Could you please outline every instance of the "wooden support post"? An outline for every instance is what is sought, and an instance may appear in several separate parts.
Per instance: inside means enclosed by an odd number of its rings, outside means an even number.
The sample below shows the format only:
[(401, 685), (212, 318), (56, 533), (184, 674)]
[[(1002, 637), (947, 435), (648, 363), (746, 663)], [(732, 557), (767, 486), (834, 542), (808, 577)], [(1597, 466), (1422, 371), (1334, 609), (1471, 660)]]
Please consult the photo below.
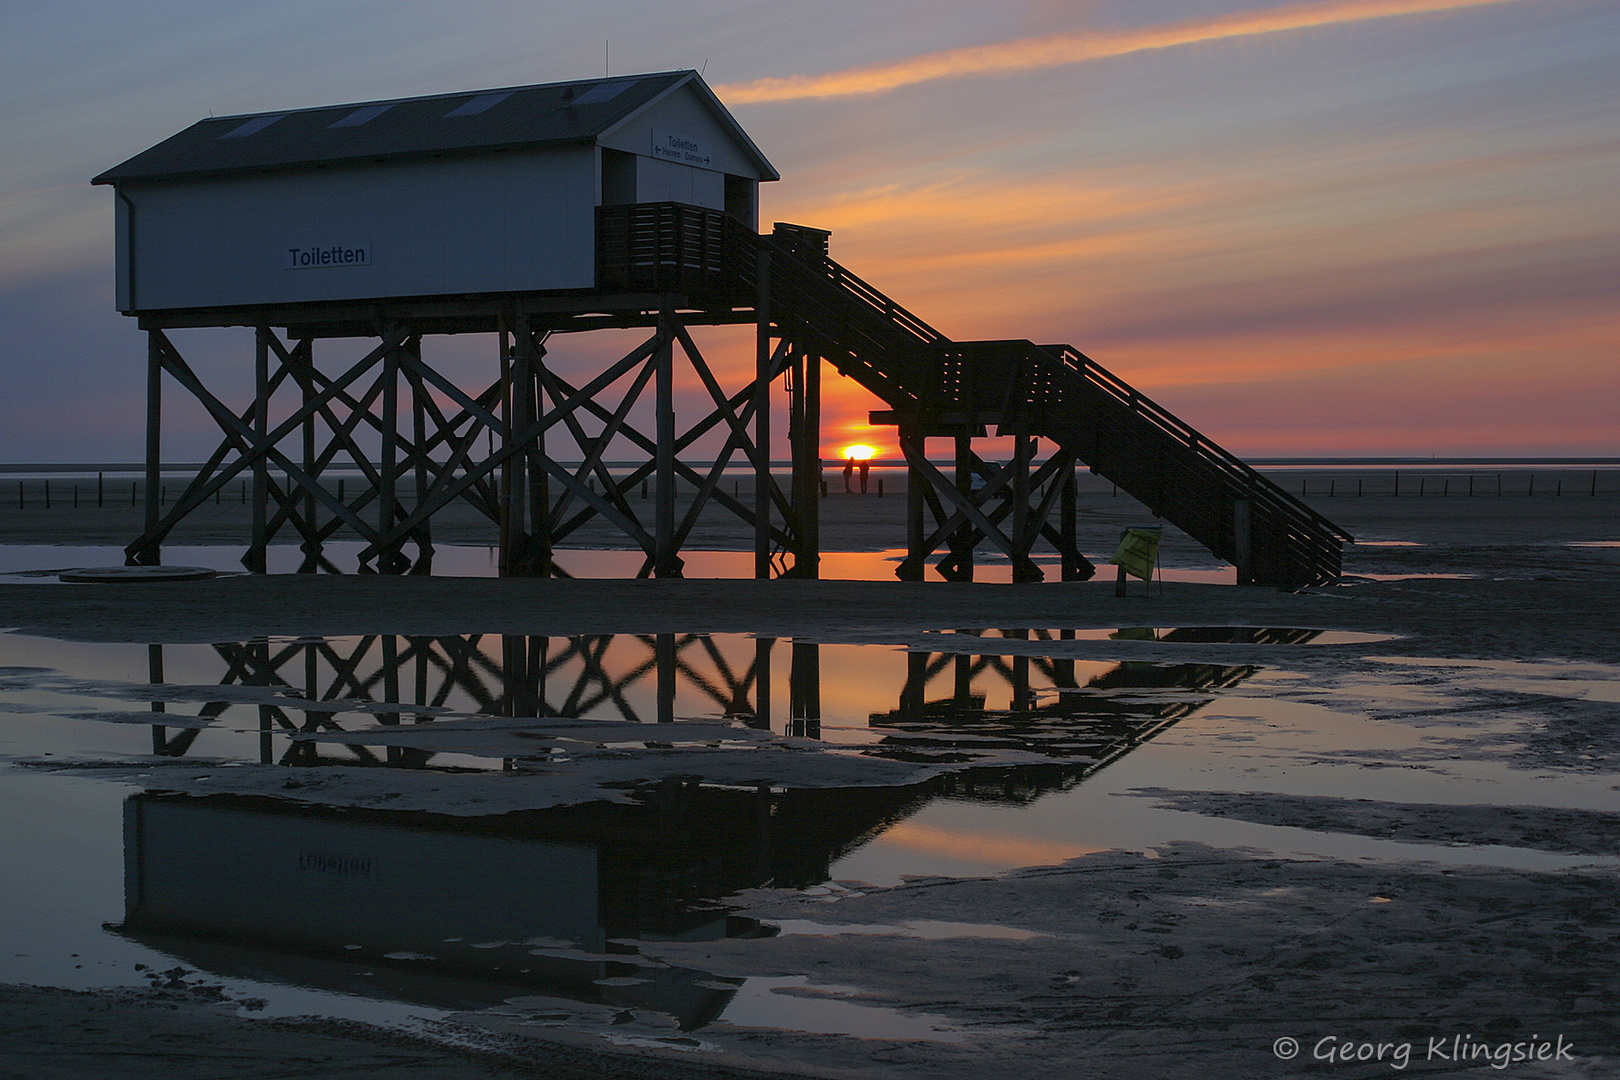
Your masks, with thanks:
[(1042, 581), (1044, 575), (1030, 557), (1036, 530), (1032, 528), (1029, 502), (1031, 495), (1030, 475), (1035, 440), (1028, 435), (1026, 425), (1020, 422), (1016, 430), (1013, 470), (1012, 543), (1014, 551), (1012, 562), (1012, 581), (1021, 583)]
[(1078, 554), (1077, 525), (1078, 510), (1076, 469), (1072, 461), (1064, 467), (1060, 481), (1062, 485), (1060, 504), (1060, 531), (1062, 554), (1062, 580), (1088, 580), (1096, 571), (1082, 558), (1075, 558)]
[(682, 563), (676, 552), (675, 489), (676, 477), (673, 365), (674, 313), (666, 309), (660, 313), (657, 342), (653, 358), (655, 369), (655, 474), (656, 482), (653, 574), (658, 577), (681, 577)]
[(801, 355), (803, 362), (803, 415), (804, 445), (800, 453), (808, 475), (804, 497), (796, 501), (794, 509), (798, 524), (804, 573), (798, 576), (819, 578), (820, 537), (819, 524), (822, 477), (820, 453), (821, 385), (821, 355), (804, 351)]
[(1252, 533), (1251, 516), (1251, 505), (1248, 499), (1234, 499), (1233, 504), (1233, 548), (1238, 584), (1251, 584), (1256, 580), (1252, 554), (1251, 537)]
[(812, 579), (819, 577), (819, 504), (822, 486), (819, 435), (819, 357), (795, 348), (790, 354), (791, 392), (789, 414), (789, 438), (792, 461), (792, 482), (790, 513), (794, 526), (793, 541), (794, 563), (788, 576)]
[[(510, 331), (508, 320), (503, 315), (497, 336), (499, 356), (499, 388), (501, 431), (501, 447), (503, 451), (509, 450), (515, 429), (512, 406)], [(499, 493), (499, 546), (498, 569), (502, 576), (512, 573), (513, 539), (511, 513), (513, 463), (509, 455), (500, 466)]]
[[(316, 396), (313, 374), (312, 339), (304, 338), (294, 348), (293, 361), (300, 371), (298, 382), (302, 392), (302, 402), (307, 414), (303, 427), (302, 467), (308, 477), (317, 478), (321, 465), (317, 454), (316, 411), (313, 406)], [(317, 500), (312, 487), (304, 490), (304, 515), (306, 534), (302, 548), (305, 558), (299, 572), (315, 572), (321, 548), (318, 538)]]
[[(426, 502), (430, 485), (430, 476), (427, 457), (428, 435), (426, 390), (419, 378), (411, 378), (409, 382), (412, 406), (412, 429), (415, 458), (415, 476), (414, 505), (421, 506)], [(412, 568), (413, 573), (430, 573), (433, 551), (431, 536), (431, 519), (423, 521), (416, 531), (418, 557)], [(420, 339), (415, 339), (412, 344), (415, 360), (420, 361)]]
[[(382, 359), (381, 430), (381, 453), (377, 527), (378, 536), (388, 536), (393, 530), (397, 514), (399, 464), (398, 455), (398, 417), (399, 351), (397, 347), (389, 350)], [(404, 559), (396, 539), (377, 554), (379, 572), (391, 574), (401, 572)]]
[[(951, 559), (956, 572), (951, 576), (956, 580), (972, 582), (974, 574), (974, 527), (970, 524), (964, 523), (950, 539)], [(974, 485), (974, 455), (971, 446), (971, 434), (964, 429), (955, 435), (955, 480), (957, 490), (964, 500), (972, 501)]]
[(754, 394), (754, 485), (755, 545), (754, 578), (769, 579), (771, 572), (771, 498), (772, 480), (770, 467), (771, 445), (771, 391), (773, 358), (770, 342), (770, 252), (762, 246), (757, 254), (756, 275), (758, 290), (757, 300), (756, 355)]
[(255, 455), (252, 470), (252, 519), (250, 548), (241, 561), (250, 572), (266, 573), (267, 526), (269, 489), (268, 453), (269, 413), (269, 338), (272, 332), (268, 326), (256, 327), (255, 362), (255, 394), (252, 425), (253, 441), (249, 448)]
[[(527, 317), (519, 314), (515, 320), (510, 378), (512, 420), (509, 438), (515, 440), (533, 421), (535, 410), (531, 395), (533, 384), (532, 351), (533, 339)], [(511, 458), (510, 489), (510, 539), (515, 549), (511, 573), (529, 574), (530, 521), (529, 517), (530, 497), (529, 470), (531, 463), (527, 451), (519, 447)]]
[[(554, 525), (550, 492), (550, 474), (546, 465), (549, 460), (546, 432), (542, 431), (526, 450), (528, 484), (525, 514), (529, 523), (529, 540), (528, 575), (550, 576), (552, 572), (552, 548)], [(531, 327), (528, 360), (529, 375), (525, 395), (528, 411), (527, 423), (532, 423), (543, 411), (544, 360), (546, 351), (543, 341), (536, 338)]]
[(898, 438), (904, 455), (908, 460), (907, 481), (907, 555), (897, 570), (897, 575), (901, 580), (922, 581), (924, 577), (928, 552), (923, 550), (925, 539), (925, 492), (928, 478), (910, 463), (912, 459), (926, 457), (926, 439), (918, 425), (903, 425), (898, 430)]
[[(148, 331), (148, 378), (147, 395), (145, 533), (148, 538), (156, 536), (161, 518), (159, 495), (161, 479), (161, 379), (163, 368), (163, 336), (155, 331)], [(161, 559), (159, 544), (154, 541), (133, 554), (129, 561), (134, 564), (157, 565)]]

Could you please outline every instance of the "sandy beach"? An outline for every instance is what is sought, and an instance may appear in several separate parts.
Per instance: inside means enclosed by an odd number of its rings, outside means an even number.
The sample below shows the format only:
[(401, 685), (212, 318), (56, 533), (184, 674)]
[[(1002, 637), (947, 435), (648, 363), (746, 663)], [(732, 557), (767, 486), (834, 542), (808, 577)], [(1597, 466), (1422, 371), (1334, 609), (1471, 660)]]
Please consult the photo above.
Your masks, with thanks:
[[(1389, 744), (1375, 753), (1300, 749), (1298, 760), (1348, 762), (1389, 775), (1525, 777), (1569, 796), (1556, 806), (1484, 800), (1472, 780), (1448, 800), (1398, 798), (1399, 784), (1355, 794), (1288, 790), (1258, 755), (1252, 792), (1142, 783), (1121, 798), (1203, 819), (1366, 840), (1372, 854), (1344, 860), (1188, 840), (1106, 851), (990, 876), (755, 890), (736, 901), (747, 916), (801, 929), (773, 937), (644, 944), (644, 954), (723, 977), (772, 976), (807, 1004), (850, 1000), (907, 1019), (898, 1038), (720, 1024), (683, 1036), (644, 1014), (612, 1040), (537, 1022), (520, 1007), (467, 1012), (411, 1034), (320, 1018), (255, 1020), (239, 1001), (211, 993), (205, 971), (93, 992), (13, 985), (0, 989), (0, 1073), (25, 1077), (514, 1076), (719, 1076), (740, 1073), (853, 1077), (1371, 1077), (1397, 1070), (1449, 1076), (1606, 1077), (1620, 1073), (1620, 730), (1615, 724), (1620, 682), (1620, 496), (1311, 499), (1364, 543), (1347, 550), (1343, 583), (1299, 592), (1172, 581), (1116, 598), (1112, 580), (1021, 585), (830, 581), (538, 580), (355, 576), (239, 576), (151, 585), (70, 586), (13, 575), (0, 582), (0, 622), (15, 633), (73, 642), (206, 643), (264, 636), (732, 633), (833, 643), (900, 642), (955, 627), (1298, 626), (1381, 635), (1376, 644), (1325, 646), (1283, 654), (1266, 645), (1144, 645), (1135, 658), (1274, 665), (1290, 673), (1268, 696), (1380, 726)], [(121, 543), (134, 521), (129, 511), (17, 512), (0, 512), (0, 544)], [(826, 499), (828, 551), (895, 547), (903, 498)], [(1081, 507), (1088, 552), (1143, 514), (1130, 500), (1094, 494)], [(183, 540), (220, 543), (241, 523), (222, 509)], [(1064, 642), (1072, 658), (1115, 656), (1116, 641)], [(1223, 714), (1266, 716), (1256, 693), (1226, 700)], [(1166, 563), (1196, 562), (1199, 552), (1171, 535)], [(471, 524), (443, 529), (443, 542), (478, 542)], [(71, 764), (11, 760), (7, 769), (69, 769)], [(719, 527), (711, 544), (737, 546)]]

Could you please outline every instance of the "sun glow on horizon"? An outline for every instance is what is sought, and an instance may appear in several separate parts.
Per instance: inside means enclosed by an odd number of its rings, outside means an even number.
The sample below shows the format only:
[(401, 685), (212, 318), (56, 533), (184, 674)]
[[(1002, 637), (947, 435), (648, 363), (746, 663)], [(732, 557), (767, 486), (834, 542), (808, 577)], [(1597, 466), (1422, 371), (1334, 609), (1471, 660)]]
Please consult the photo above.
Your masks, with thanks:
[(861, 443), (845, 446), (840, 451), (840, 457), (845, 460), (866, 461), (871, 460), (879, 455), (878, 449), (868, 444)]

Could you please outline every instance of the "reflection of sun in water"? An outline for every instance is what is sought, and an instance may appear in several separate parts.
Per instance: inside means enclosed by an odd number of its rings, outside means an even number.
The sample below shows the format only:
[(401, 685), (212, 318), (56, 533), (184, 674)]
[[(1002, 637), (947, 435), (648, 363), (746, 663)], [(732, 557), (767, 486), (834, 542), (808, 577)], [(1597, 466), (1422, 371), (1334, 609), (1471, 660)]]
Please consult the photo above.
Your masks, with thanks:
[(853, 459), (857, 461), (865, 461), (874, 458), (877, 454), (877, 449), (869, 445), (863, 444), (853, 444), (843, 448), (841, 454), (844, 459)]

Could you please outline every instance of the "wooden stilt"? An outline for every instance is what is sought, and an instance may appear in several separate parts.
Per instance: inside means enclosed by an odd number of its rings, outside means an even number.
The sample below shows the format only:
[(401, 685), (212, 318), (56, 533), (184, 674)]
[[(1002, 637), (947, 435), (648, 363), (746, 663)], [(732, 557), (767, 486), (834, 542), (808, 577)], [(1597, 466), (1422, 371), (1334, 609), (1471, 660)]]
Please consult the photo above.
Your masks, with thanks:
[(656, 482), (653, 574), (658, 577), (682, 577), (682, 562), (676, 554), (675, 531), (675, 500), (676, 466), (674, 390), (673, 371), (673, 313), (667, 310), (660, 313), (658, 338), (654, 359), (656, 449), (655, 454)]
[(250, 547), (241, 561), (250, 572), (266, 573), (266, 551), (269, 540), (267, 529), (269, 486), (268, 458), (265, 452), (268, 441), (269, 373), (268, 369), (270, 328), (262, 326), (255, 328), (255, 395), (253, 413), (253, 437), (258, 451), (254, 458), (252, 476), (252, 521)]
[(762, 248), (756, 255), (757, 312), (754, 399), (753, 471), (754, 475), (754, 578), (767, 580), (771, 575), (771, 497), (773, 482), (770, 469), (771, 425), (770, 391), (773, 379), (772, 351), (770, 345), (770, 252)]
[(133, 565), (154, 565), (160, 563), (160, 551), (158, 538), (161, 513), (160, 499), (161, 477), (161, 407), (163, 360), (162, 334), (156, 331), (148, 331), (147, 405), (145, 491), (145, 531), (143, 539), (149, 541), (130, 553), (129, 562)]

